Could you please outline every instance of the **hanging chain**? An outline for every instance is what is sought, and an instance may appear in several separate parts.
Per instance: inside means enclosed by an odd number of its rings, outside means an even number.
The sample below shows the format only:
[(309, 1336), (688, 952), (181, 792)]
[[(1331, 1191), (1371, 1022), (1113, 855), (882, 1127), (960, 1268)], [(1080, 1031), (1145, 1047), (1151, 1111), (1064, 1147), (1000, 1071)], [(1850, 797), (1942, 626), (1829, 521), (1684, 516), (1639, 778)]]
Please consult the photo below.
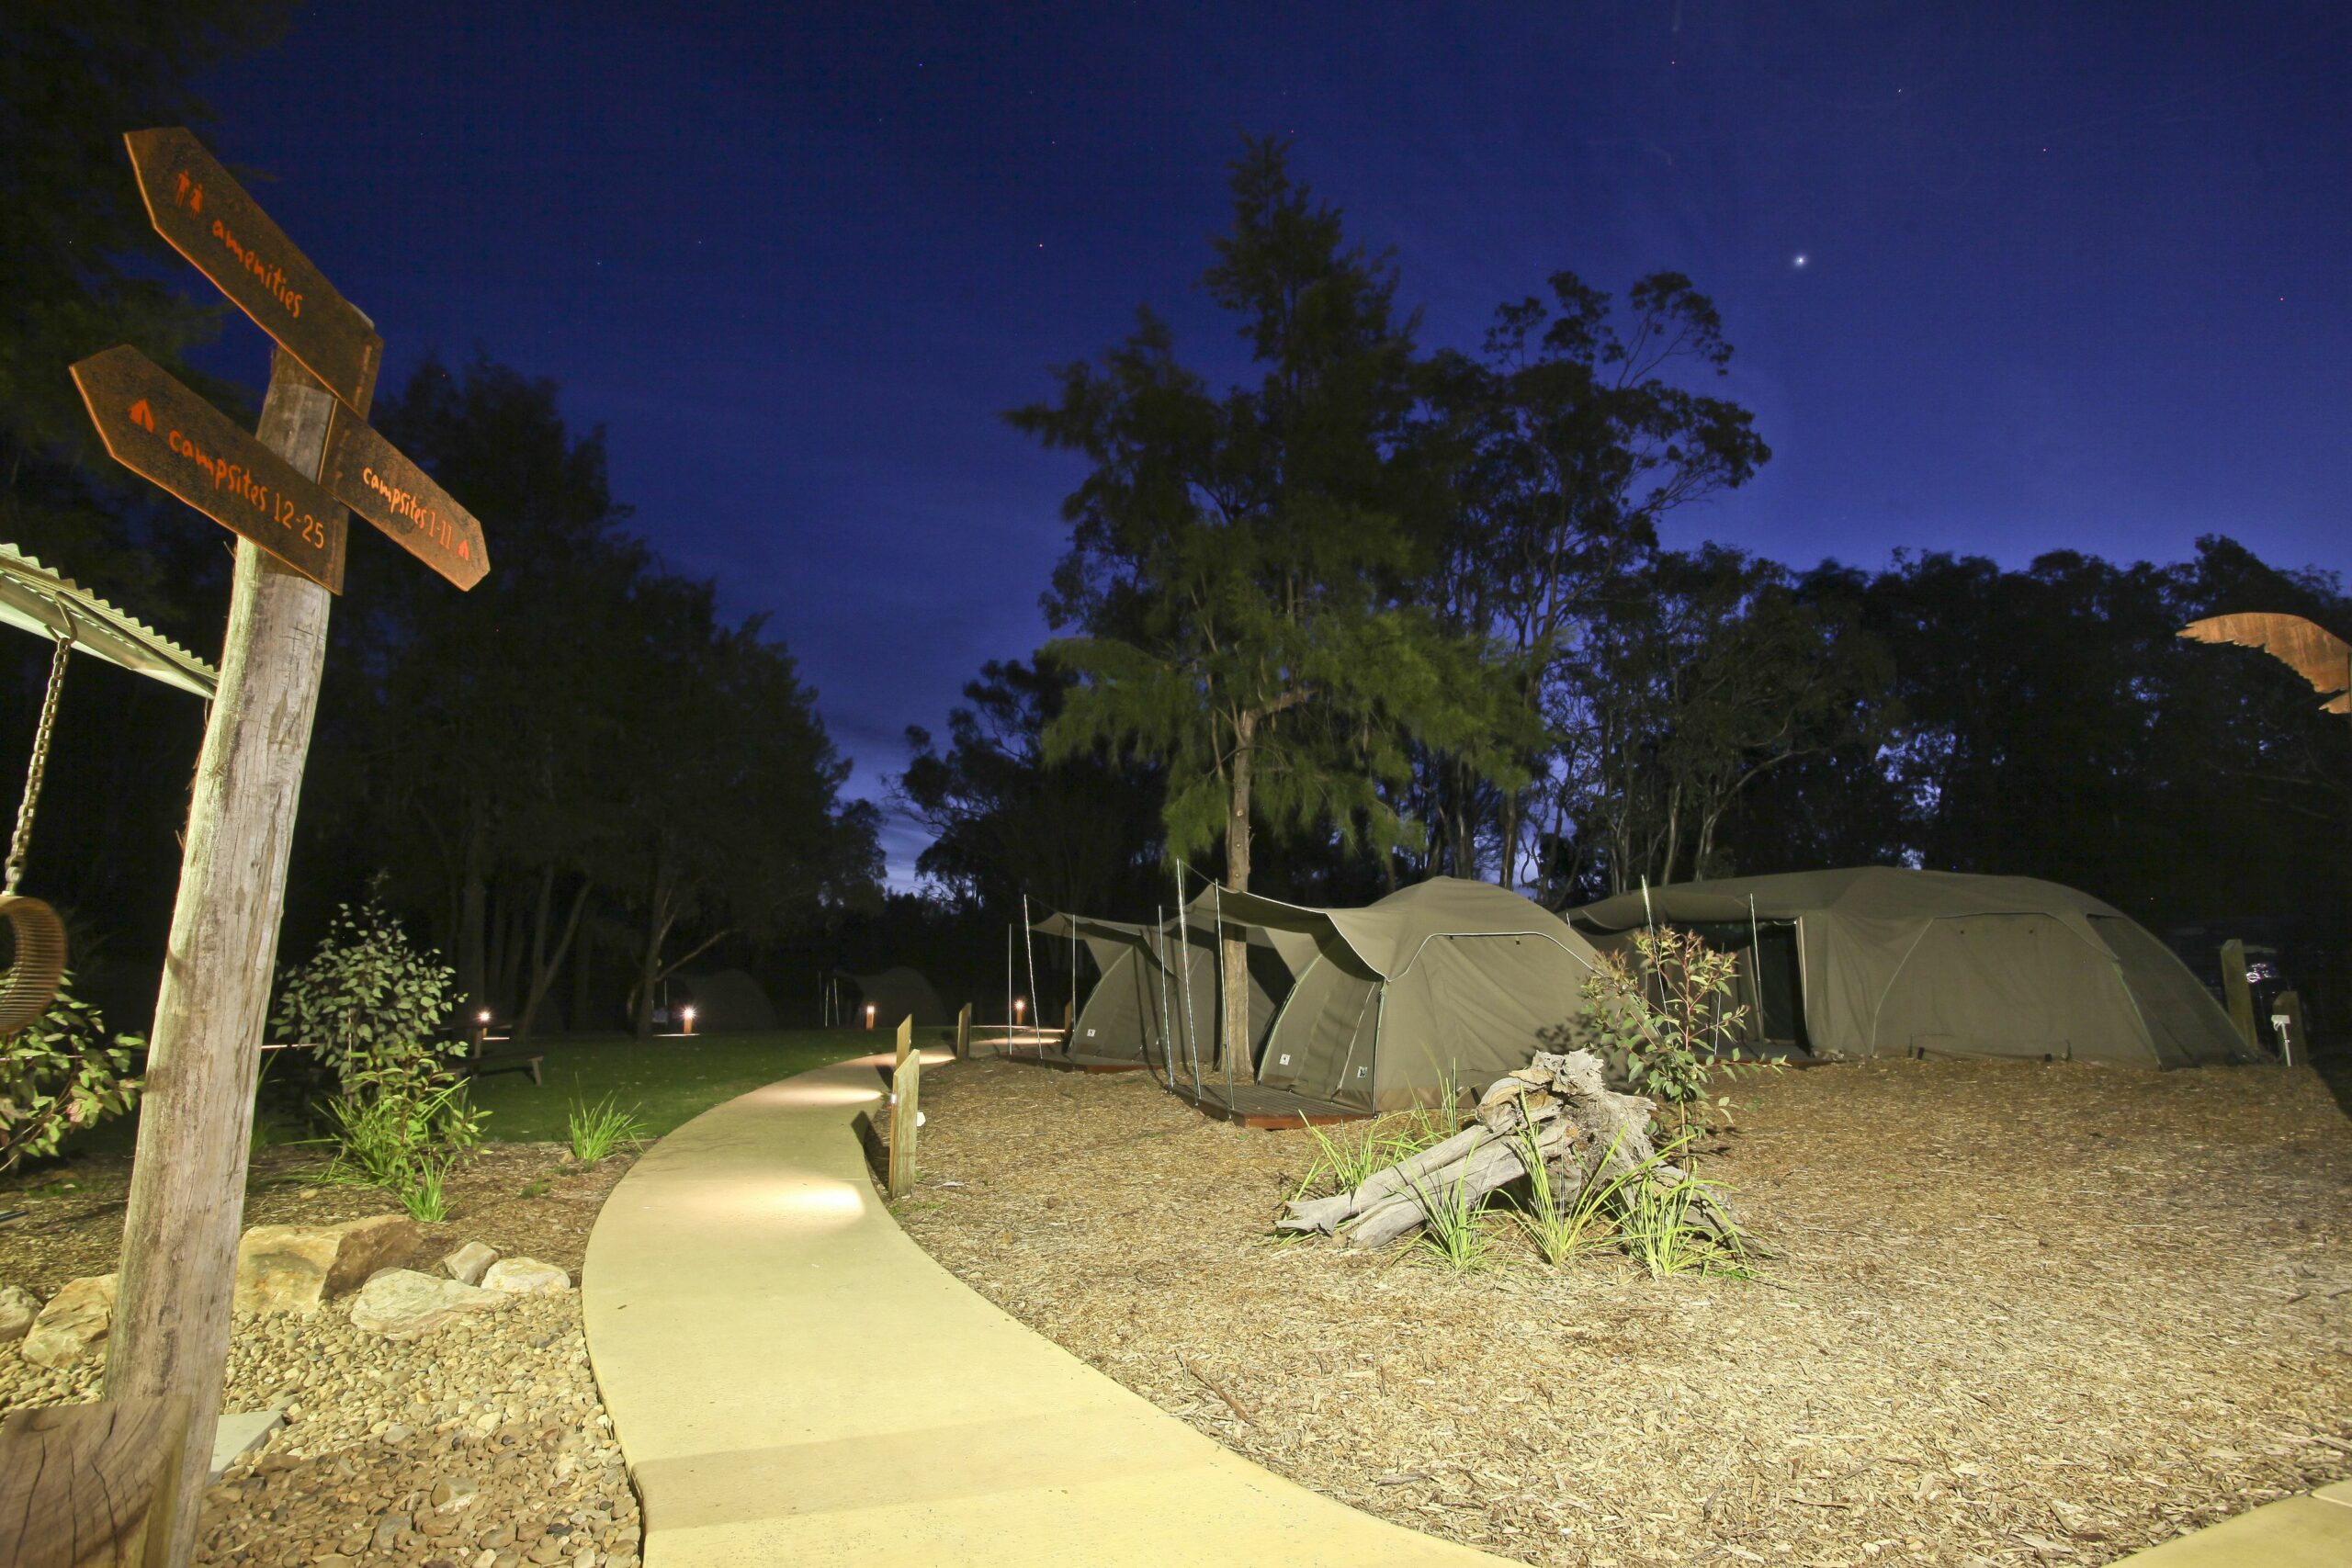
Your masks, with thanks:
[(70, 636), (59, 634), (33, 747), (25, 790), (6, 863), (5, 894), (16, 894), (28, 850), (37, 803), (43, 784), (50, 750), (52, 728), (73, 640)]

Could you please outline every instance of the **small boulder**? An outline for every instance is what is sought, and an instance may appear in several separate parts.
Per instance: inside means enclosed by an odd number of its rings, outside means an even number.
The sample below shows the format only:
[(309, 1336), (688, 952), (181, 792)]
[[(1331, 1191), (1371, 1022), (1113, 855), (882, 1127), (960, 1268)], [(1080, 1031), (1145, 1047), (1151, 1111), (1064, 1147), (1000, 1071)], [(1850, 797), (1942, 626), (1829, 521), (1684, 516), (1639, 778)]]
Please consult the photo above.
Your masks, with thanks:
[(376, 1275), (354, 1296), (349, 1314), (355, 1327), (397, 1340), (411, 1339), (442, 1325), (466, 1313), (496, 1307), (503, 1299), (497, 1294), (454, 1280), (437, 1279), (415, 1270), (395, 1269)]
[(501, 1255), (497, 1249), (479, 1241), (471, 1241), (442, 1259), (441, 1267), (452, 1278), (469, 1285), (481, 1283), (485, 1270), (499, 1260)]
[(26, 1361), (52, 1370), (66, 1367), (94, 1352), (101, 1354), (110, 1328), (118, 1285), (117, 1274), (71, 1280), (41, 1310), (23, 1339), (19, 1353)]
[(570, 1277), (563, 1269), (534, 1258), (516, 1257), (503, 1259), (490, 1266), (481, 1278), (481, 1285), (487, 1290), (524, 1294), (560, 1294), (571, 1288)]
[(20, 1286), (0, 1287), (0, 1344), (9, 1343), (24, 1337), (39, 1314), (42, 1304), (38, 1298)]
[(404, 1260), (419, 1243), (417, 1225), (404, 1216), (379, 1215), (326, 1226), (269, 1225), (253, 1227), (240, 1241), (233, 1304), (236, 1311), (257, 1313), (311, 1313), (326, 1296), (353, 1290), (376, 1272)]

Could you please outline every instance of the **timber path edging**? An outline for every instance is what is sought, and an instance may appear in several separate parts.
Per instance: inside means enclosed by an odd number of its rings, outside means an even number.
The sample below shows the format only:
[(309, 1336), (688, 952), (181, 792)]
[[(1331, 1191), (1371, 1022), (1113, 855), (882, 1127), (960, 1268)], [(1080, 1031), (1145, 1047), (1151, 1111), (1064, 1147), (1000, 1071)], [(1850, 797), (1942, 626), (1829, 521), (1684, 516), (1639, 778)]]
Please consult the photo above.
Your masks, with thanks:
[[(582, 1296), (591, 1362), (643, 1505), (645, 1568), (750, 1568), (762, 1564), (1071, 1566), (1285, 1564), (1287, 1568), (1461, 1568), (1504, 1561), (1379, 1520), (1261, 1469), (1080, 1361), (974, 1293), (908, 1238), (875, 1192), (855, 1118), (884, 1107), (888, 1056), (877, 1055), (806, 1072), (712, 1108), (655, 1144), (610, 1193), (589, 1238)], [(946, 1052), (924, 1052), (925, 1069), (949, 1063)]]

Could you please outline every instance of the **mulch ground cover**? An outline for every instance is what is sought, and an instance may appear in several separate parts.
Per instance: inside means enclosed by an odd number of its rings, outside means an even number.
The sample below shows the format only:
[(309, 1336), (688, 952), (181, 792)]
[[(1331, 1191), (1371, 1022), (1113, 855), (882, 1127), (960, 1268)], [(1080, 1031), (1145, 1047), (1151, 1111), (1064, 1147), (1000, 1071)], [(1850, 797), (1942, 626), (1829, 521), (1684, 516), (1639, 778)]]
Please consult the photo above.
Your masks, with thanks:
[(2098, 1563), (2352, 1472), (2352, 1123), (2311, 1072), (2247, 1067), (2160, 1074), (2075, 1066), (1907, 1062), (1824, 1066), (1741, 1081), (1737, 1125), (1701, 1170), (1732, 1185), (1738, 1218), (1778, 1250), (1762, 1282), (1642, 1276), (1611, 1253), (1550, 1270), (1498, 1221), (1495, 1266), (1450, 1274), (1408, 1246), (1370, 1256), (1272, 1237), (1272, 1222), (1316, 1159), (1307, 1134), (1250, 1132), (1204, 1120), (1141, 1076), (1091, 1077), (984, 1060), (926, 1074), (921, 1186), (899, 1209), (908, 1231), (969, 1285), (1067, 1349), (1236, 1450), (1321, 1492), (1413, 1528), (1534, 1563)]

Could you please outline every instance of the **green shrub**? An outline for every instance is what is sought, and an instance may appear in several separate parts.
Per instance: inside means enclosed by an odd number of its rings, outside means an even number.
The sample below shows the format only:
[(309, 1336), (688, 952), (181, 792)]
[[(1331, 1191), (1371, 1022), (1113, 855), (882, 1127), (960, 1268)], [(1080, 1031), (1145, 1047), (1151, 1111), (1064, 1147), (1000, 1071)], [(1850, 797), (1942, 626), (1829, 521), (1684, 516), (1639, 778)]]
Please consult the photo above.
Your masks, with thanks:
[(1745, 1059), (1735, 1044), (1748, 1012), (1745, 1006), (1725, 1007), (1738, 968), (1736, 955), (1710, 948), (1694, 933), (1662, 926), (1634, 932), (1631, 963), (1623, 953), (1606, 951), (1582, 989), (1591, 1007), (1580, 1019), (1546, 1035), (1557, 1037), (1559, 1048), (1592, 1048), (1617, 1066), (1634, 1091), (1660, 1101), (1673, 1114), (1672, 1137), (1687, 1134), (1694, 1111), (1729, 1116), (1730, 1096), (1706, 1101), (1711, 1073), (1719, 1069), (1730, 1076), (1765, 1065)]
[(0, 1038), (0, 1173), (26, 1159), (51, 1156), (69, 1134), (108, 1117), (125, 1114), (135, 1106), (141, 1081), (131, 1072), (131, 1056), (146, 1043), (138, 1035), (107, 1036), (100, 1010), (69, 994), (73, 977), (69, 972), (44, 1014), (13, 1036)]
[(334, 1176), (408, 1193), (416, 1190), (429, 1168), (447, 1169), (446, 1156), (479, 1144), (485, 1113), (471, 1106), (456, 1065), (467, 1051), (464, 1043), (441, 1037), (458, 998), (452, 991), (453, 972), (411, 944), (399, 924), (371, 900), (356, 911), (343, 905), (312, 959), (281, 977), (275, 1023), (283, 1039), (310, 1045), (334, 1080), (333, 1094), (315, 1109), (338, 1147)]

